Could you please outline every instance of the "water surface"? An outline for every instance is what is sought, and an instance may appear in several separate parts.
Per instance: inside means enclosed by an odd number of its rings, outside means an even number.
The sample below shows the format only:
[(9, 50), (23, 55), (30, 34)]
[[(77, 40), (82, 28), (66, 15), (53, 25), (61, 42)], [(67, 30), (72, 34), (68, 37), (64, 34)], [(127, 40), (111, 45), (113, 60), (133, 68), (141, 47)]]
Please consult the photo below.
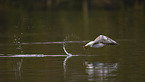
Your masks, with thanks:
[[(32, 8), (28, 9), (22, 4), (16, 6), (17, 3), (11, 3), (10, 4), (4, 3), (0, 9), (0, 65), (0, 82), (63, 82), (145, 82), (145, 54), (144, 48), (145, 42), (144, 36), (145, 34), (145, 22), (144, 24), (145, 19), (144, 8), (141, 8), (145, 5), (138, 5), (137, 3), (132, 7), (125, 9), (126, 7), (122, 6), (118, 9), (114, 9), (108, 10), (100, 8), (94, 9), (88, 8), (88, 12), (83, 9), (74, 9), (70, 10), (60, 9), (45, 10), (37, 8)], [(93, 40), (101, 34), (106, 35), (119, 43), (121, 45), (115, 46), (106, 46), (97, 49), (91, 48), (84, 50), (82, 46), (84, 46), (88, 41)], [(67, 56), (66, 52), (64, 52), (63, 47), (63, 42), (66, 42), (65, 47), (68, 52), (72, 54), (72, 56)]]

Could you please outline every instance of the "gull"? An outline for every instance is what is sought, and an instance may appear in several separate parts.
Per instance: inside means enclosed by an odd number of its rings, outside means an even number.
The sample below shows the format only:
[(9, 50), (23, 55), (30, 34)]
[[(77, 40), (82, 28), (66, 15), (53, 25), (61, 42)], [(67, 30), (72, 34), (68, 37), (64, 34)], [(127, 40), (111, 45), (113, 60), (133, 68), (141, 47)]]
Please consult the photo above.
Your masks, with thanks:
[(95, 48), (99, 48), (104, 46), (107, 45), (120, 45), (118, 43), (110, 38), (106, 37), (108, 36), (101, 35), (99, 36), (93, 41), (91, 41), (84, 46), (82, 46), (86, 49), (89, 47)]

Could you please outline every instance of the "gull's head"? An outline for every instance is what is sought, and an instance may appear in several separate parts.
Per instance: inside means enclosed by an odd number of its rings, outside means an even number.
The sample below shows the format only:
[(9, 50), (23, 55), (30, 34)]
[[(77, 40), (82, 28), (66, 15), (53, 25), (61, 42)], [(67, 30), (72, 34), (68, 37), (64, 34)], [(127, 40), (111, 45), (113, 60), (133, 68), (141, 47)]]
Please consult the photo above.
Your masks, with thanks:
[(89, 46), (83, 46), (83, 47), (85, 50), (88, 49)]
[(91, 41), (84, 46), (83, 47), (84, 49), (88, 49), (88, 47), (92, 47), (92, 46), (94, 43), (94, 41)]

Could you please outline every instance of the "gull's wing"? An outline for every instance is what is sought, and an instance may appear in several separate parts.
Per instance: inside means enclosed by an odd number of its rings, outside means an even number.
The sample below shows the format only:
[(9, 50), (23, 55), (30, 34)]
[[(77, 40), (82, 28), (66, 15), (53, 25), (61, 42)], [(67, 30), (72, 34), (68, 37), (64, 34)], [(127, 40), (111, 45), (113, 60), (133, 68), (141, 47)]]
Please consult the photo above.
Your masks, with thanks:
[(98, 43), (111, 44), (118, 44), (118, 43), (110, 38), (106, 37), (108, 36), (101, 35), (99, 36), (94, 40), (96, 42), (94, 43)]

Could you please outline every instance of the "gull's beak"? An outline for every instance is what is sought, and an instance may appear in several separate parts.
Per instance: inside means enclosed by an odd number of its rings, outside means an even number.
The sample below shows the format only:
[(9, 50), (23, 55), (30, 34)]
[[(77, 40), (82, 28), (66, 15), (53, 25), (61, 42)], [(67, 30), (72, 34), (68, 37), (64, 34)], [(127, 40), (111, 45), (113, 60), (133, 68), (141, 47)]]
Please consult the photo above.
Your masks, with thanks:
[(88, 49), (88, 46), (83, 46), (83, 47), (85, 50)]

